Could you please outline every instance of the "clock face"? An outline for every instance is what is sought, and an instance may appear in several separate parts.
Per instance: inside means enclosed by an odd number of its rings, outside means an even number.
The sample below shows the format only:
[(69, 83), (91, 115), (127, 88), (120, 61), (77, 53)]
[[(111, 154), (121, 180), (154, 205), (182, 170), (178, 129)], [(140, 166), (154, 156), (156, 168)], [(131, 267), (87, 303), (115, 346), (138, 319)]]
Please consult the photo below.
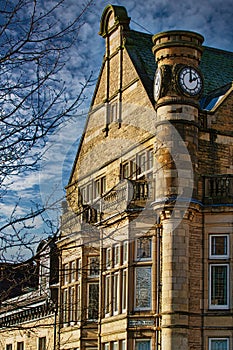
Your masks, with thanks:
[(162, 78), (161, 69), (159, 68), (157, 68), (154, 79), (154, 97), (155, 101), (157, 101), (160, 95), (161, 88), (161, 84)]
[(202, 83), (202, 79), (200, 75), (196, 69), (192, 67), (183, 67), (180, 71), (178, 75), (178, 78), (179, 84), (183, 92), (191, 96), (195, 96), (199, 94), (200, 94), (203, 85)]

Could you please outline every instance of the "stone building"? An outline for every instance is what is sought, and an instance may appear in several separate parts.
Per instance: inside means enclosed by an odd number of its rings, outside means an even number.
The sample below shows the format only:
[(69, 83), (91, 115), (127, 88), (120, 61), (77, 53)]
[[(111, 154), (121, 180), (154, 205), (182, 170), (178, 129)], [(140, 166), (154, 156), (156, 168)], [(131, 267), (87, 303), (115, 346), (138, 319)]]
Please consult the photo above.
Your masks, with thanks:
[[(64, 203), (60, 235), (55, 246), (43, 241), (38, 249), (40, 258), (37, 266), (27, 265), (27, 272), (33, 270), (37, 280), (25, 280), (25, 265), (15, 274), (15, 267), (7, 265), (1, 266), (0, 348), (6, 350), (175, 350), (229, 350), (233, 348), (233, 136), (233, 53), (204, 46), (202, 35), (187, 31), (168, 31), (153, 36), (130, 29), (130, 19), (124, 7), (108, 5), (103, 11), (99, 33), (105, 41), (105, 54), (84, 131), (66, 190), (68, 200)], [(3, 295), (3, 290), (9, 289), (9, 278), (4, 277), (7, 271), (17, 281), (21, 281), (23, 285), (10, 289), (10, 294)], [(58, 269), (58, 247), (59, 253), (59, 296), (57, 305)]]
[[(233, 345), (233, 302), (232, 267), (233, 233), (232, 227), (233, 201), (233, 121), (232, 117), (233, 103), (232, 83), (233, 75), (233, 53), (203, 46), (203, 37), (196, 33), (185, 31), (171, 31), (157, 34), (153, 36), (130, 30), (130, 20), (124, 7), (108, 5), (105, 9), (101, 18), (99, 34), (104, 38), (107, 47), (86, 125), (67, 188), (68, 208), (63, 216), (61, 237), (59, 245), (62, 252), (61, 312), (60, 349), (139, 350), (176, 349), (230, 350)], [(99, 297), (99, 308), (92, 310)]]
[(168, 31), (153, 36), (130, 29), (130, 19), (124, 7), (108, 5), (102, 15), (99, 33), (106, 42), (106, 50), (87, 121), (67, 188), (67, 207), (62, 219), (61, 237), (58, 245), (61, 251), (61, 285), (59, 349), (102, 350), (189, 350), (230, 350), (233, 346), (233, 267), (232, 263), (233, 245), (233, 88), (233, 53), (204, 46), (202, 35), (187, 31)]
[(56, 330), (57, 316), (56, 309), (58, 293), (58, 258), (56, 246), (50, 241), (42, 241), (37, 248), (37, 259), (32, 259), (20, 264), (3, 264), (1, 267), (1, 272), (0, 293), (1, 297), (0, 312), (0, 350), (54, 350), (56, 342)]

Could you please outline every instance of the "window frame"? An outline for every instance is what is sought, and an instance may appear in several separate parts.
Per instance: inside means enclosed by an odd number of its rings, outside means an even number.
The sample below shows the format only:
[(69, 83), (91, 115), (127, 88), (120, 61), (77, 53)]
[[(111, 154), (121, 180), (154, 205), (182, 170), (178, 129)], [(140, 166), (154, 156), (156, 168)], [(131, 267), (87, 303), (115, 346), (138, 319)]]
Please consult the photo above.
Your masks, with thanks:
[(120, 265), (120, 252), (121, 254), (120, 249), (120, 244), (116, 244), (113, 246), (114, 250), (113, 248), (114, 252), (114, 265), (115, 267)]
[(148, 343), (149, 345), (149, 350), (151, 350), (151, 339), (145, 338), (141, 338), (143, 339), (135, 339), (135, 350), (141, 350), (139, 349), (138, 348), (137, 344), (140, 343)]
[(123, 269), (122, 272), (122, 284), (121, 291), (122, 289), (121, 296), (121, 312), (124, 313), (126, 312), (127, 308), (127, 269)]
[(113, 315), (115, 315), (119, 314), (119, 299), (120, 301), (119, 294), (119, 272), (115, 272), (113, 275), (113, 296), (112, 300), (113, 308)]
[[(38, 350), (46, 350), (46, 336), (42, 336), (44, 337), (39, 337), (38, 340)], [(41, 341), (45, 341), (44, 344), (41, 344)]]
[(105, 277), (105, 281), (104, 296), (104, 311), (105, 317), (106, 317), (110, 316), (111, 310), (111, 277), (110, 275), (106, 275)]
[[(209, 309), (216, 310), (225, 310), (229, 309), (230, 305), (229, 304), (230, 299), (229, 297), (230, 293), (230, 289), (229, 270), (230, 270), (229, 265), (228, 263), (223, 264), (215, 263), (210, 263), (209, 266)], [(226, 267), (226, 294), (227, 303), (223, 305), (220, 305), (212, 304), (212, 268), (214, 267)]]
[[(135, 255), (136, 259), (134, 260), (139, 261), (151, 261), (152, 259), (152, 237), (150, 236), (143, 236), (138, 238), (137, 237), (135, 246), (136, 250)], [(142, 249), (139, 244), (139, 243), (143, 241), (144, 240), (148, 240), (150, 243), (149, 249), (150, 251), (150, 256), (148, 256), (144, 257), (139, 255), (138, 252), (141, 248)]]
[(17, 341), (17, 344), (16, 349), (19, 350), (24, 350), (24, 341)]
[[(99, 282), (90, 282), (89, 284), (88, 282), (87, 291), (87, 320), (90, 321), (97, 321), (99, 316), (99, 306), (98, 308), (99, 303)], [(90, 308), (89, 304), (90, 306), (90, 287), (93, 286), (93, 285), (98, 287), (97, 289), (98, 293), (97, 311), (97, 318), (89, 317)], [(93, 309), (93, 305), (95, 305), (94, 301), (92, 307)]]
[[(134, 289), (135, 293), (134, 294), (134, 310), (136, 311), (151, 310), (152, 308), (152, 266), (136, 266), (135, 269), (135, 285)], [(148, 293), (149, 299), (149, 305), (147, 306), (137, 306), (137, 294), (138, 296), (137, 289), (137, 270), (148, 269), (150, 272), (150, 293)], [(144, 289), (148, 291), (148, 288), (144, 288)]]
[(208, 346), (208, 350), (213, 350), (212, 347), (212, 346), (211, 342), (214, 341), (219, 341), (224, 340), (222, 341), (227, 341), (227, 349), (225, 350), (229, 350), (230, 349), (229, 346), (230, 345), (229, 338), (227, 337), (209, 337)]
[[(99, 273), (100, 263), (99, 256), (89, 256), (88, 259), (88, 277), (91, 278), (95, 278), (99, 277)], [(93, 274), (91, 273), (92, 269), (92, 264), (91, 261), (94, 260), (99, 263), (95, 265), (99, 267), (98, 268), (98, 272)], [(95, 268), (93, 268), (94, 271), (96, 271), (97, 269)]]
[[(210, 234), (209, 237), (209, 259), (228, 259), (230, 255), (229, 238), (229, 234)], [(213, 254), (212, 251), (212, 240), (216, 237), (226, 237), (226, 254)]]

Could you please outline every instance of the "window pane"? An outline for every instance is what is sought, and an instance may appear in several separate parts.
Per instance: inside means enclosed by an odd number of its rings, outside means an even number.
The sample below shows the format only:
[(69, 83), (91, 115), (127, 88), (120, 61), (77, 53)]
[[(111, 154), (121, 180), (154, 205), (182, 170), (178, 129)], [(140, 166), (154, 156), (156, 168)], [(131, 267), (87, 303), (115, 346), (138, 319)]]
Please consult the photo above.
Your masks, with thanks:
[(218, 235), (214, 236), (214, 235), (210, 237), (211, 239), (211, 256), (227, 256), (228, 254), (228, 245), (227, 247), (228, 240), (226, 235)]
[(46, 350), (46, 337), (40, 337), (39, 339), (38, 346), (38, 350)]
[(71, 266), (71, 280), (72, 282), (76, 280), (76, 261), (72, 261)]
[(137, 341), (136, 339), (136, 350), (150, 350), (150, 340), (145, 340)]
[(227, 350), (229, 349), (228, 344), (228, 339), (210, 339), (210, 350)]
[(227, 266), (225, 265), (212, 265), (211, 268), (211, 305), (215, 305), (220, 306), (227, 305), (228, 292), (227, 289)]
[(63, 299), (62, 297), (63, 301), (62, 306), (63, 307), (62, 311), (63, 317), (63, 323), (67, 323), (68, 321), (68, 289), (64, 289), (63, 292)]
[(137, 239), (137, 259), (150, 259), (151, 257), (151, 237), (144, 237)]
[(73, 320), (73, 323), (76, 319), (75, 314), (76, 316), (75, 307), (75, 287), (71, 287), (73, 288), (70, 288), (70, 300), (69, 307), (70, 315), (70, 319), (71, 323)]
[(70, 283), (69, 282), (69, 264), (65, 264), (63, 269), (64, 273), (64, 284)]
[(120, 245), (115, 245), (114, 248), (114, 264), (115, 266), (119, 264), (120, 262)]
[(107, 248), (106, 251), (106, 268), (110, 268), (111, 266), (111, 248)]
[(113, 342), (113, 350), (118, 350), (118, 342)]
[(126, 350), (126, 342), (127, 341), (123, 340), (121, 342), (121, 350)]
[(89, 275), (90, 277), (94, 277), (99, 275), (99, 258), (97, 257), (93, 257), (89, 258)]
[(123, 311), (126, 310), (126, 301), (127, 291), (126, 282), (127, 284), (126, 275), (126, 270), (123, 270), (122, 275), (122, 309)]
[(12, 344), (7, 344), (6, 346), (6, 350), (12, 350)]
[(151, 306), (151, 267), (137, 267), (136, 270), (136, 293), (135, 307), (138, 308), (150, 308)]
[(114, 312), (116, 313), (118, 310), (118, 301), (119, 297), (118, 299), (119, 293), (119, 277), (118, 273), (116, 274), (114, 274), (113, 281), (113, 302)]
[(109, 314), (110, 310), (110, 276), (106, 276), (105, 281), (105, 314)]
[(24, 342), (17, 342), (17, 350), (24, 350)]
[(88, 319), (95, 320), (99, 319), (98, 318), (98, 309), (99, 291), (99, 287), (98, 283), (91, 283), (93, 284), (89, 284), (88, 304)]
[(128, 258), (128, 242), (126, 241), (124, 242), (123, 243), (123, 263), (127, 262)]
[(77, 285), (76, 294), (76, 308), (77, 316), (77, 320), (80, 320), (81, 318), (81, 296), (80, 292), (81, 294), (81, 289), (80, 284)]

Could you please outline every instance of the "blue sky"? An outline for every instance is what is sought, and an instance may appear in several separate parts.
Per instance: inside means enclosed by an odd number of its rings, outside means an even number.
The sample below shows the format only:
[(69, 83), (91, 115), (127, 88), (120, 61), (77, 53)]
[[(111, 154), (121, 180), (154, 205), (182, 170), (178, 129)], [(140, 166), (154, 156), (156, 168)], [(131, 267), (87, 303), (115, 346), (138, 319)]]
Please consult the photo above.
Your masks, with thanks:
[[(210, 46), (225, 50), (233, 51), (232, 26), (233, 9), (231, 0), (224, 1), (212, 0), (175, 0), (152, 0), (142, 1), (123, 0), (116, 1), (112, 4), (125, 6), (131, 19), (130, 27), (135, 30), (147, 32), (154, 34), (163, 31), (175, 29), (192, 30), (201, 34), (205, 37), (204, 45)], [(17, 211), (19, 215), (27, 213), (32, 201), (45, 203), (54, 201), (64, 196), (64, 187), (67, 183), (74, 159), (79, 139), (80, 139), (94, 88), (94, 84), (86, 91), (86, 101), (80, 108), (77, 115), (68, 123), (61, 128), (56, 134), (51, 136), (47, 145), (47, 150), (42, 158), (39, 171), (15, 178), (8, 196), (0, 209), (3, 216), (9, 216), (16, 203), (18, 203)], [(96, 1), (85, 15), (85, 22), (80, 31), (78, 39), (71, 51), (61, 77), (68, 82), (69, 89), (68, 93), (72, 96), (78, 93), (83, 82), (92, 71), (94, 83), (98, 76), (104, 52), (104, 39), (98, 35), (100, 19), (104, 8), (110, 2), (104, 1)], [(80, 10), (82, 0), (67, 0), (67, 6), (60, 15), (67, 21)], [(44, 225), (41, 219), (37, 218), (33, 223), (36, 235), (43, 232)], [(48, 212), (48, 217), (59, 218), (60, 212), (57, 208)]]

